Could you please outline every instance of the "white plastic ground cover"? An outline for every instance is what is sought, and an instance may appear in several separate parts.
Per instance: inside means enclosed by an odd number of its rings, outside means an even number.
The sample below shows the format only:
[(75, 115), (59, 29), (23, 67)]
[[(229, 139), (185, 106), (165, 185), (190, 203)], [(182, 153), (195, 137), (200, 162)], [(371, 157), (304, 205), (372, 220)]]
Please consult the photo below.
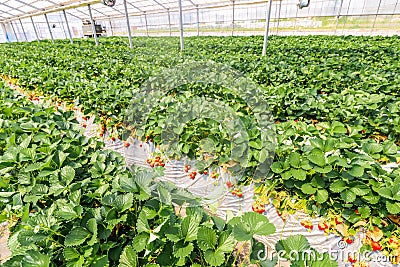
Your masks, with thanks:
[[(274, 248), (277, 241), (291, 236), (300, 234), (305, 236), (308, 240), (311, 246), (321, 252), (327, 252), (338, 261), (340, 267), (348, 267), (352, 265), (348, 260), (348, 255), (352, 255), (360, 249), (361, 245), (361, 241), (365, 236), (365, 232), (359, 232), (355, 238), (354, 243), (350, 245), (342, 241), (342, 238), (333, 234), (324, 235), (323, 231), (318, 231), (318, 227), (319, 218), (310, 219), (304, 214), (299, 212), (294, 215), (289, 215), (285, 222), (278, 215), (274, 206), (270, 204), (266, 206), (266, 210), (264, 214), (276, 228), (276, 233), (266, 237), (257, 238), (266, 245), (268, 257), (274, 255)], [(194, 180), (189, 179), (186, 173), (183, 171), (185, 162), (181, 161), (166, 162), (164, 176), (159, 178), (160, 180), (173, 182), (176, 186), (186, 189), (196, 197), (207, 199), (207, 196), (212, 196), (211, 199), (215, 199), (215, 181), (207, 176), (209, 175), (204, 175)], [(108, 139), (107, 132), (104, 136), (105, 148), (118, 152), (124, 157), (128, 166), (134, 165), (145, 167), (149, 167), (145, 161), (157, 150), (151, 143), (141, 142), (138, 140), (130, 140), (130, 146), (126, 148), (121, 140), (112, 141)], [(252, 186), (241, 188), (243, 195), (242, 199), (232, 195), (227, 188), (222, 192), (216, 191), (221, 194), (215, 207), (216, 209), (216, 215), (222, 218), (226, 218), (228, 214), (236, 215), (252, 210), (252, 204), (254, 195), (254, 191)], [(83, 118), (83, 114), (75, 109), (76, 119), (81, 123), (85, 123), (84, 134), (88, 137), (95, 137), (99, 132), (99, 126), (94, 123), (95, 117), (93, 116), (86, 121)], [(371, 258), (369, 262), (369, 267), (391, 267), (396, 266), (387, 261), (380, 252), (375, 252), (369, 255)], [(312, 220), (314, 229), (311, 231), (306, 230), (299, 222), (304, 219)], [(230, 180), (229, 176), (219, 170), (220, 175), (219, 180), (224, 181)], [(399, 166), (395, 164), (391, 164), (383, 167), (388, 171)], [(263, 257), (266, 252), (262, 252), (259, 256)], [(32, 101), (37, 104), (43, 101)], [(19, 88), (11, 86), (14, 90)], [(217, 187), (221, 188), (221, 183)], [(206, 200), (205, 204), (209, 204)]]
[[(311, 246), (321, 252), (328, 252), (332, 257), (338, 261), (340, 267), (348, 267), (353, 265), (348, 260), (349, 255), (354, 256), (362, 245), (361, 240), (366, 237), (365, 231), (360, 231), (356, 236), (352, 245), (350, 245), (343, 241), (341, 237), (333, 234), (325, 235), (323, 231), (318, 230), (318, 226), (319, 218), (309, 218), (303, 213), (299, 212), (294, 215), (290, 215), (285, 222), (278, 215), (274, 206), (271, 204), (266, 206), (266, 210), (264, 214), (276, 227), (276, 233), (266, 237), (257, 238), (266, 245), (268, 251), (266, 251), (269, 256), (274, 255), (274, 249), (277, 241), (291, 236), (300, 234), (305, 236), (308, 240)], [(184, 172), (185, 161), (172, 161), (166, 162), (164, 176), (159, 178), (161, 181), (168, 181), (173, 183), (180, 188), (186, 189), (196, 197), (200, 197), (206, 199), (215, 193), (215, 180), (210, 178), (207, 174), (193, 180)], [(125, 157), (128, 166), (134, 165), (145, 167), (149, 167), (146, 161), (156, 150), (153, 144), (130, 139), (130, 147), (125, 147), (121, 140), (112, 141), (107, 137), (107, 133), (104, 137), (105, 147), (118, 152)], [(228, 214), (236, 215), (245, 212), (252, 211), (252, 205), (254, 194), (254, 188), (250, 186), (242, 188), (243, 198), (239, 198), (231, 194), (227, 187), (221, 194), (216, 207), (216, 214), (222, 218), (226, 218)], [(370, 267), (391, 267), (395, 266), (379, 252), (374, 252), (367, 255), (370, 260), (368, 262)], [(98, 132), (98, 126), (93, 124), (94, 116), (84, 123), (88, 124), (85, 131), (85, 136), (95, 136)], [(300, 225), (300, 221), (306, 219), (311, 220), (314, 226), (312, 231), (309, 231)], [(221, 181), (225, 181), (230, 180), (226, 173), (219, 171)], [(387, 171), (399, 167), (395, 164), (384, 166)], [(77, 112), (77, 117), (78, 121), (83, 122), (81, 113)], [(264, 252), (259, 255), (264, 257)]]

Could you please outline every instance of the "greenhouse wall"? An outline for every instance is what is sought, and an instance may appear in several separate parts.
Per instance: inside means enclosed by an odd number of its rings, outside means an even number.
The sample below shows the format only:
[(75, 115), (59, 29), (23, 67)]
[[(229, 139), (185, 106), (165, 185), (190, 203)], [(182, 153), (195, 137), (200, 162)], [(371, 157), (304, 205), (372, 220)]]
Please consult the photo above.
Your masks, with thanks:
[[(270, 35), (376, 35), (395, 35), (400, 34), (400, 7), (399, 0), (312, 0), (307, 8), (298, 9), (298, 0), (272, 1), (270, 28)], [(183, 24), (185, 36), (208, 35), (263, 35), (265, 30), (268, 2), (235, 1), (227, 4), (209, 6), (187, 7), (183, 9)], [(141, 10), (135, 1), (135, 5), (129, 4), (128, 10), (132, 36), (179, 36), (179, 12), (175, 10), (156, 10), (152, 12), (143, 12), (138, 15), (136, 10)], [(117, 2), (118, 7), (110, 8), (100, 4), (93, 5), (92, 10), (95, 21), (103, 26), (106, 30), (105, 36), (128, 36), (125, 14), (121, 10), (122, 1)], [(13, 41), (31, 41), (36, 39), (33, 27), (30, 18), (22, 18), (21, 23), (17, 20), (10, 22), (3, 23), (4, 29), (8, 32), (6, 36), (3, 29), (0, 34), (0, 42)], [(87, 6), (68, 10), (68, 20), (73, 38), (83, 38), (82, 21), (89, 19)], [(48, 15), (51, 31), (55, 39), (64, 39), (68, 37), (65, 21), (61, 12), (55, 12)], [(40, 39), (50, 39), (50, 34), (44, 15), (33, 17)], [(115, 13), (111, 15), (105, 14), (107, 10)], [(25, 31), (24, 35), (22, 27)]]

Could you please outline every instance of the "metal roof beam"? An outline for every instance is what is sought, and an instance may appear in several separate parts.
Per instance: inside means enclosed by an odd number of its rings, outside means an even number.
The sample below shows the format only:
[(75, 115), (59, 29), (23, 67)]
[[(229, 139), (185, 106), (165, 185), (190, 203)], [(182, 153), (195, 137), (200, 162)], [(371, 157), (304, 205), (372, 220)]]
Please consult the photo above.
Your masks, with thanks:
[(124, 13), (117, 9), (113, 7), (110, 7), (115, 11), (116, 11), (121, 14), (124, 15)]
[[(86, 14), (86, 13), (78, 9), (74, 9), (78, 12), (79, 12), (87, 17), (90, 17), (90, 14)], [(80, 19), (82, 19), (81, 17)]]
[(144, 11), (140, 9), (131, 3), (126, 3), (128, 4), (140, 11), (142, 13), (144, 13)]
[[(13, 7), (4, 3), (0, 2), (0, 4), (5, 6), (11, 9), (13, 9), (23, 13), (24, 14), (26, 13), (18, 8)], [(8, 14), (12, 16), (14, 16), (13, 14), (3, 11), (1, 11)]]
[[(84, 6), (86, 6), (89, 4), (95, 4), (100, 3), (100, 0), (89, 0), (77, 2), (75, 0), (71, 0), (63, 3), (58, 4), (55, 6), (48, 7), (43, 9), (39, 9), (35, 7), (34, 8), (38, 11), (34, 12), (24, 12), (13, 7), (9, 7), (12, 9), (15, 9), (21, 12), (23, 14), (19, 15), (13, 15), (13, 17), (12, 18), (8, 18), (4, 20), (1, 20), (1, 22), (8, 22), (20, 19), (28, 18), (32, 16), (38, 16), (47, 13), (59, 12), (65, 9), (65, 10), (72, 9)], [(5, 5), (4, 3), (0, 3), (1, 4)], [(85, 16), (87, 16), (86, 13)]]
[(188, 0), (193, 6), (198, 7), (200, 5), (195, 4), (192, 0)]
[(66, 12), (67, 14), (71, 16), (81, 20), (81, 18), (69, 12)]
[[(8, 12), (4, 11), (2, 11), (2, 12), (11, 16), (15, 16), (14, 15)], [(0, 2), (0, 6), (2, 4), (5, 5), (3, 3)]]
[(166, 10), (168, 10), (168, 8), (162, 4), (160, 3), (156, 0), (151, 0), (156, 3), (160, 6)]
[(102, 12), (101, 12), (98, 10), (92, 7), (91, 9), (94, 11), (98, 12), (99, 13), (104, 16), (108, 16)]
[(41, 9), (34, 6), (28, 3), (26, 3), (22, 1), (18, 0), (13, 0), (22, 4), (30, 7), (40, 11), (42, 11), (45, 9)]

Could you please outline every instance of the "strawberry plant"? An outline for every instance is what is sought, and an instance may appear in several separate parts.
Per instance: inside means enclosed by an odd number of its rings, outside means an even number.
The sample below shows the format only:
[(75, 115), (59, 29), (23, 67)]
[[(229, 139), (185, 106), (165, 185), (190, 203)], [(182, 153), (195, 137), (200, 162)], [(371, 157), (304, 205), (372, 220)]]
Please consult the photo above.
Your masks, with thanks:
[[(239, 241), (246, 241), (258, 244), (253, 235), (268, 235), (274, 233), (275, 228), (266, 217), (253, 213), (245, 213), (240, 217), (236, 217), (227, 223), (222, 219), (209, 215), (199, 207), (187, 208), (185, 217), (176, 216), (173, 205), (161, 200), (184, 199), (181, 192), (168, 183), (154, 182), (155, 172), (134, 167), (131, 171), (126, 168), (122, 156), (114, 152), (103, 149), (104, 144), (97, 140), (83, 136), (73, 112), (33, 104), (27, 99), (8, 89), (0, 89), (0, 97), (0, 164), (1, 168), (0, 193), (1, 221), (8, 221), (11, 229), (8, 245), (12, 252), (12, 257), (6, 261), (5, 266), (110, 266), (185, 266), (192, 264), (202, 266), (231, 266), (236, 260), (233, 256), (233, 252)], [(156, 190), (160, 199), (152, 197), (152, 190)], [(163, 164), (159, 156), (155, 156), (154, 161)], [(188, 201), (195, 201), (191, 196), (187, 194)]]
[[(108, 130), (113, 132), (111, 138), (124, 137), (125, 110), (130, 108), (132, 98), (136, 97), (141, 87), (149, 78), (177, 65), (204, 59), (225, 64), (247, 75), (261, 87), (258, 97), (267, 103), (275, 121), (277, 144), (270, 174), (265, 172), (259, 177), (253, 177), (254, 169), (267, 157), (259, 131), (253, 130), (257, 124), (256, 113), (249, 109), (245, 101), (222, 86), (214, 86), (207, 84), (188, 84), (170, 90), (151, 113), (147, 122), (136, 125), (142, 129), (131, 132), (136, 138), (159, 145), (163, 144), (162, 130), (168, 125), (175, 125), (179, 105), (192, 97), (196, 99), (195, 108), (207, 106), (210, 98), (230, 107), (243, 124), (241, 133), (248, 138), (248, 146), (233, 146), (228, 131), (220, 130), (219, 123), (209, 118), (198, 117), (186, 122), (184, 127), (172, 127), (180, 136), (173, 151), (179, 156), (187, 156), (200, 162), (191, 171), (187, 168), (188, 179), (197, 177), (205, 171), (210, 171), (210, 179), (218, 179), (213, 167), (228, 166), (231, 154), (239, 158), (248, 152), (246, 159), (240, 162), (240, 166), (245, 166), (249, 171), (241, 181), (227, 184), (236, 195), (241, 195), (235, 188), (254, 180), (259, 183), (259, 196), (253, 206), (254, 211), (261, 214), (270, 197), (283, 219), (298, 210), (304, 210), (311, 216), (325, 216), (334, 227), (328, 229), (348, 237), (360, 226), (372, 229), (376, 226), (388, 235), (382, 244), (382, 251), (399, 254), (389, 243), (389, 233), (398, 234), (398, 218), (400, 211), (398, 195), (399, 168), (388, 171), (385, 165), (399, 164), (400, 113), (399, 74), (398, 70), (399, 52), (398, 37), (312, 36), (272, 37), (268, 58), (258, 56), (262, 38), (255, 37), (229, 37), (187, 38), (187, 50), (182, 53), (177, 51), (174, 38), (135, 38), (133, 50), (126, 47), (126, 39), (120, 37), (99, 40), (103, 45), (95, 48), (88, 40), (78, 40), (72, 45), (62, 41), (51, 47), (47, 41), (39, 44), (25, 43), (1, 44), (0, 50), (5, 56), (0, 59), (1, 76), (12, 84), (18, 84), (34, 99), (47, 99), (55, 103), (66, 102), (70, 109), (77, 105), (86, 115), (95, 114), (102, 127), (101, 136)], [(80, 162), (80, 155), (87, 150), (75, 147), (75, 134), (71, 134), (70, 129), (57, 128), (60, 120), (72, 120), (71, 113), (66, 112), (53, 118), (53, 113), (29, 112), (40, 116), (30, 121), (25, 109), (4, 106), (2, 116), (14, 116), (22, 122), (10, 130), (3, 130), (0, 149), (3, 158), (1, 164), (5, 177), (0, 184), (8, 190), (3, 193), (5, 198), (15, 190), (23, 189), (24, 194), (34, 192), (26, 199), (40, 208), (54, 197), (47, 192), (52, 185), (41, 181), (59, 175), (64, 165), (58, 166), (64, 157), (69, 158), (73, 169), (85, 173), (90, 169)], [(17, 167), (19, 172), (30, 157), (30, 164), (37, 164), (47, 158), (43, 170), (33, 165), (19, 176), (13, 175)], [(52, 135), (69, 137), (71, 143), (59, 145)], [(102, 146), (97, 143), (79, 137), (94, 150)], [(56, 126), (40, 126), (49, 118), (57, 121)], [(24, 186), (33, 177), (39, 180), (38, 186)], [(92, 172), (107, 173), (100, 163)], [(56, 150), (64, 152), (50, 160), (49, 155)], [(33, 130), (35, 134), (30, 141), (26, 130)], [(57, 187), (60, 192), (69, 185), (64, 183)], [(72, 173), (67, 167), (62, 174), (66, 177)], [(33, 153), (31, 144), (36, 145), (40, 152)], [(153, 53), (163, 46), (163, 54)], [(46, 198), (44, 204), (38, 200), (42, 195)], [(21, 200), (13, 193), (15, 204)], [(22, 202), (26, 196), (20, 196)]]
[(327, 253), (319, 253), (318, 251), (311, 247), (309, 243), (305, 237), (301, 235), (294, 235), (282, 240), (279, 240), (276, 245), (276, 250), (278, 253), (278, 255), (281, 255), (288, 260), (290, 260), (291, 266), (328, 266), (333, 267), (338, 266), (338, 263), (330, 258), (331, 256)]

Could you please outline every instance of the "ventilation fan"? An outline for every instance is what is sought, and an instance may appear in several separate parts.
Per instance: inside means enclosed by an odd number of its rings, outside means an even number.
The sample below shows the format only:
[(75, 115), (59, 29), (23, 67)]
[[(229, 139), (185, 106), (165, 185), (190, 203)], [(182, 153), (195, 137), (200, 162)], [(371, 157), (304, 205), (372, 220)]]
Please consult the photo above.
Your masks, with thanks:
[(301, 9), (305, 7), (308, 7), (310, 3), (310, 0), (299, 0), (298, 6), (300, 10)]
[(116, 0), (102, 0), (102, 3), (107, 6), (112, 7), (115, 5)]

